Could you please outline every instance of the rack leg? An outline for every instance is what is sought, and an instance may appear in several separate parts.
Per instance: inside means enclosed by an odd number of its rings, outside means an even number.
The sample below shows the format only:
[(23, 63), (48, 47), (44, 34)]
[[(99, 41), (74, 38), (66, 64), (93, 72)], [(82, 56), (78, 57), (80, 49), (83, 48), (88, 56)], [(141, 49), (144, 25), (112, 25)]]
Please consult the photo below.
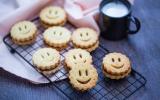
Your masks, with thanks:
[(14, 51), (16, 50), (12, 49), (9, 51), (13, 54), (16, 52)]

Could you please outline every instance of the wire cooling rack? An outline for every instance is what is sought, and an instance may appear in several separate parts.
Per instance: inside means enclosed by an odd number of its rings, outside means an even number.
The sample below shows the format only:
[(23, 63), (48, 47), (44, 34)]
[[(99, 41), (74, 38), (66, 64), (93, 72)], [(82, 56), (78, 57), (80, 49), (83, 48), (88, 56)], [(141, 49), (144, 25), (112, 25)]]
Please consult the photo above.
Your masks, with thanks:
[[(39, 22), (39, 18), (35, 18), (37, 19), (32, 20), (37, 26), (39, 30), (39, 34), (35, 43), (31, 45), (27, 46), (19, 46), (13, 43), (10, 37), (10, 35), (5, 36), (3, 39), (4, 43), (10, 48), (12, 53), (16, 53), (23, 59), (32, 67), (36, 70), (45, 78), (59, 90), (67, 97), (72, 100), (100, 100), (98, 99), (105, 100), (123, 100), (127, 98), (137, 91), (146, 84), (146, 79), (139, 73), (133, 69), (132, 70), (131, 74), (127, 77), (123, 79), (119, 80), (112, 80), (107, 78), (103, 76), (102, 69), (101, 65), (103, 57), (108, 53), (110, 52), (100, 44), (100, 46), (94, 51), (91, 54), (93, 58), (93, 63), (97, 70), (98, 74), (98, 81), (96, 86), (90, 90), (86, 92), (81, 93), (72, 88), (72, 87), (70, 84), (68, 79), (67, 76), (68, 73), (64, 70), (63, 65), (62, 66), (60, 70), (52, 76), (54, 77), (56, 82), (52, 82), (50, 78), (50, 76), (47, 76), (37, 70), (33, 65), (31, 60), (32, 56), (32, 55), (36, 50), (40, 48), (45, 47), (44, 42), (43, 44), (42, 34), (44, 30), (43, 26), (42, 28)], [(61, 56), (61, 62), (63, 62), (65, 53), (69, 50), (73, 48), (71, 44), (70, 45), (70, 46), (64, 50), (60, 52)], [(71, 30), (75, 29), (74, 28), (72, 25), (68, 24), (64, 26), (68, 28)], [(61, 80), (65, 78), (67, 78), (67, 79), (63, 80)], [(57, 81), (60, 80), (62, 81)]]

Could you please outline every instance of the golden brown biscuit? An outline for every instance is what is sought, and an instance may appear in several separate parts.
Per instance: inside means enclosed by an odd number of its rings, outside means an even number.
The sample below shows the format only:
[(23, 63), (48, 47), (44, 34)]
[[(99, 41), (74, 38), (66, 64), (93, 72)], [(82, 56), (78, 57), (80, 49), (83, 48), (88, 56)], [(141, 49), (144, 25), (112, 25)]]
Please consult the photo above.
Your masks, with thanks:
[(83, 92), (84, 91), (88, 90), (94, 87), (96, 84), (98, 80), (98, 74), (96, 70), (93, 65), (87, 64), (77, 64), (76, 66), (72, 68), (69, 72), (69, 78), (70, 82), (74, 88), (78, 90)]
[(51, 6), (47, 7), (43, 9), (42, 10), (40, 13), (40, 19), (43, 26), (44, 24), (45, 29), (46, 28), (54, 26), (61, 26), (65, 24), (67, 19), (67, 17), (66, 13), (63, 8), (55, 6)]
[(129, 73), (131, 69), (131, 67), (130, 63), (129, 58), (124, 55), (120, 53), (110, 53), (106, 55), (103, 59), (103, 65), (102, 69), (103, 71), (106, 76), (124, 76), (124, 77), (129, 74), (126, 73)]
[(58, 51), (54, 49), (50, 48), (42, 48), (38, 50), (33, 54), (32, 61), (33, 61), (33, 65), (37, 67), (39, 71), (44, 72), (49, 72), (54, 70), (55, 71), (59, 65), (60, 61), (60, 55)]
[(44, 41), (47, 45), (51, 47), (57, 48), (61, 49), (60, 48), (68, 47), (67, 46), (69, 42), (71, 37), (71, 33), (67, 28), (58, 26), (53, 26), (55, 27), (51, 27), (44, 31), (46, 32), (43, 33)]
[(11, 28), (11, 32), (10, 32), (12, 40), (13, 40), (13, 42), (19, 45), (25, 45), (33, 43), (36, 39), (37, 33), (37, 28), (35, 24), (29, 21), (23, 21), (19, 22), (12, 26), (14, 27)]
[(90, 51), (95, 50), (98, 46), (99, 43), (98, 38), (98, 34), (93, 29), (87, 28), (79, 28), (74, 31), (71, 39), (74, 46), (78, 48), (84, 49)]
[(82, 63), (87, 64), (91, 64), (92, 62), (92, 57), (89, 52), (85, 51), (87, 50), (79, 49), (72, 49), (68, 51), (65, 56), (65, 62), (66, 66), (64, 66), (68, 69), (72, 69), (72, 67), (73, 67), (77, 64)]

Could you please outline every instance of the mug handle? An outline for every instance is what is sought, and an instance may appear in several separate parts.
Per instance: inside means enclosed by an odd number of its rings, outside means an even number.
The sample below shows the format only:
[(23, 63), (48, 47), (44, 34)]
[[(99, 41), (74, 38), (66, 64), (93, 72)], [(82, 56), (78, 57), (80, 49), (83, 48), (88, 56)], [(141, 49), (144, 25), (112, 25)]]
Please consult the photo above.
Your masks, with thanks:
[(141, 23), (140, 23), (139, 19), (133, 16), (132, 15), (129, 19), (131, 22), (135, 24), (136, 28), (135, 30), (131, 30), (129, 29), (128, 33), (131, 34), (135, 34), (139, 31), (141, 27)]

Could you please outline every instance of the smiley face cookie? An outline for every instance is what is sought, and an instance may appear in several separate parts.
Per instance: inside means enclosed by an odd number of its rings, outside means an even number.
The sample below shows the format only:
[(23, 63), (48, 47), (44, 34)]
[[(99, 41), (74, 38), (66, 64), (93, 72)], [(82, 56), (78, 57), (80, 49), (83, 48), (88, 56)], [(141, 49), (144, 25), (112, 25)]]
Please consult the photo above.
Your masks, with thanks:
[(35, 41), (37, 33), (37, 29), (35, 24), (29, 21), (23, 21), (19, 22), (12, 26), (14, 27), (11, 28), (10, 35), (11, 33), (11, 37), (13, 41), (13, 42), (19, 45), (25, 45), (33, 43)]
[(128, 75), (131, 71), (131, 66), (129, 58), (124, 55), (120, 53), (110, 53), (104, 57), (103, 60), (103, 67), (102, 67), (104, 75), (112, 79), (120, 79), (125, 77), (128, 76)]
[(98, 74), (96, 70), (93, 65), (89, 64), (77, 64), (76, 66), (72, 68), (69, 72), (69, 78), (70, 82), (74, 88), (80, 91), (85, 91), (90, 89), (94, 87), (95, 86), (98, 79)]
[(48, 7), (47, 7), (43, 9), (42, 10), (40, 13), (40, 18), (42, 25), (46, 28), (53, 26), (61, 26), (65, 24), (67, 19), (67, 17), (66, 13), (63, 8), (58, 7), (54, 6), (50, 6)]
[(32, 58), (33, 64), (33, 65), (37, 67), (39, 71), (43, 72), (45, 74), (50, 74), (56, 72), (59, 67), (60, 59), (60, 55), (58, 51), (54, 49), (50, 48), (44, 48), (40, 49), (34, 53)]
[(68, 51), (65, 56), (65, 60), (66, 68), (69, 69), (73, 69), (71, 68), (78, 64), (82, 63), (87, 64), (91, 64), (92, 62), (92, 57), (89, 52), (85, 51), (87, 50), (79, 49), (72, 49)]
[(74, 31), (71, 39), (74, 46), (74, 47), (79, 48), (85, 49), (86, 50), (90, 52), (94, 50), (98, 47), (99, 43), (98, 38), (98, 34), (93, 29), (87, 28), (79, 28)]
[(56, 48), (62, 48), (67, 47), (68, 43), (70, 40), (71, 36), (71, 32), (67, 29), (65, 27), (55, 26), (50, 28), (49, 28), (43, 33), (44, 41), (48, 46)]

